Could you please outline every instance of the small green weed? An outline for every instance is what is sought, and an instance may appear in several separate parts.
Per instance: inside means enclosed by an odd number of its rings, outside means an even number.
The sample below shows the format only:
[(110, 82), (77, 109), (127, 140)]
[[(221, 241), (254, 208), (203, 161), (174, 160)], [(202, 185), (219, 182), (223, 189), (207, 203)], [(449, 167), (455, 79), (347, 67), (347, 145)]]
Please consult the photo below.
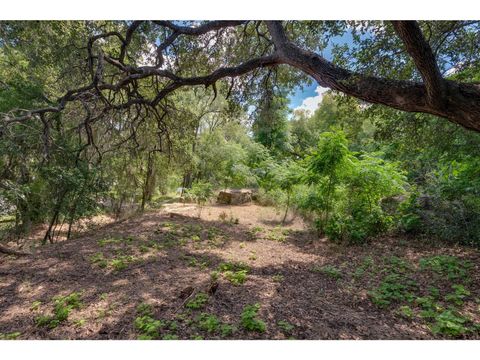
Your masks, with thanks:
[(413, 281), (399, 274), (392, 273), (385, 276), (383, 280), (377, 288), (368, 293), (371, 298), (373, 303), (380, 307), (386, 307), (393, 302), (398, 302), (406, 300), (411, 302), (414, 298), (412, 290), (416, 288), (416, 283)]
[(287, 321), (281, 320), (277, 322), (277, 324), (278, 326), (284, 334), (289, 335), (292, 333), (295, 328), (295, 326)]
[(272, 278), (273, 281), (276, 282), (280, 283), (281, 282), (284, 280), (284, 276), (281, 274), (275, 274), (277, 275), (273, 275)]
[(14, 332), (10, 333), (0, 333), (0, 340), (16, 340), (22, 334), (19, 332)]
[(398, 308), (397, 313), (401, 316), (407, 319), (412, 319), (414, 316), (414, 312), (411, 308), (411, 307), (407, 305), (403, 305)]
[(462, 305), (467, 297), (471, 295), (470, 291), (469, 291), (462, 285), (457, 284), (452, 286), (453, 291), (454, 289), (454, 293), (448, 294), (445, 296), (445, 300), (449, 302), (453, 302), (456, 305)]
[(244, 329), (248, 331), (265, 332), (266, 330), (266, 323), (261, 320), (257, 318), (257, 314), (260, 308), (260, 304), (256, 303), (257, 304), (249, 305), (245, 306), (241, 315), (241, 324)]
[(37, 326), (42, 327), (48, 327), (52, 329), (56, 327), (61, 323), (67, 320), (69, 315), (73, 309), (79, 309), (81, 306), (81, 294), (75, 292), (65, 296), (59, 296), (53, 298), (54, 304), (54, 311), (52, 316), (42, 315), (38, 316), (35, 320)]
[(220, 333), (221, 337), (227, 337), (233, 335), (237, 330), (238, 329), (234, 326), (227, 324), (222, 324), (220, 327)]
[(199, 328), (210, 333), (214, 333), (218, 331), (220, 326), (220, 322), (216, 316), (205, 313), (201, 313), (196, 319)]
[(137, 313), (139, 316), (135, 319), (134, 324), (135, 328), (140, 332), (139, 340), (146, 340), (155, 339), (159, 337), (159, 331), (167, 325), (163, 321), (154, 319), (153, 316), (153, 308), (150, 304), (142, 303), (137, 306)]
[(102, 268), (106, 268), (108, 266), (108, 262), (104, 257), (103, 253), (99, 252), (90, 257), (90, 261), (94, 264)]
[(39, 310), (41, 305), (42, 305), (42, 302), (40, 301), (34, 301), (31, 306), (30, 309), (32, 311), (37, 311)]
[(218, 271), (222, 273), (224, 277), (234, 285), (241, 285), (246, 281), (249, 270), (249, 268), (246, 264), (242, 263), (227, 262), (219, 265)]
[(237, 285), (241, 285), (246, 281), (248, 272), (247, 270), (239, 270), (234, 272), (232, 271), (225, 271), (223, 274), (225, 278), (233, 284), (239, 286)]
[(451, 310), (446, 310), (439, 315), (435, 317), (435, 323), (431, 327), (432, 332), (435, 334), (440, 334), (452, 337), (458, 337), (467, 333), (470, 330), (464, 325), (468, 320), (455, 312)]
[(196, 294), (194, 298), (188, 302), (187, 302), (185, 306), (190, 309), (197, 310), (204, 307), (206, 304), (208, 300), (208, 295), (204, 293), (201, 292)]
[(342, 275), (341, 271), (337, 268), (331, 265), (324, 265), (326, 266), (318, 267), (314, 267), (312, 270), (315, 272), (319, 272), (332, 278), (338, 280), (336, 279), (340, 279), (342, 276)]
[(468, 278), (468, 271), (472, 268), (472, 264), (468, 261), (463, 261), (456, 257), (447, 255), (440, 255), (436, 256), (428, 257), (420, 259), (420, 265), (421, 269), (426, 270), (430, 270), (437, 274), (442, 276), (446, 276), (449, 280), (466, 279)]

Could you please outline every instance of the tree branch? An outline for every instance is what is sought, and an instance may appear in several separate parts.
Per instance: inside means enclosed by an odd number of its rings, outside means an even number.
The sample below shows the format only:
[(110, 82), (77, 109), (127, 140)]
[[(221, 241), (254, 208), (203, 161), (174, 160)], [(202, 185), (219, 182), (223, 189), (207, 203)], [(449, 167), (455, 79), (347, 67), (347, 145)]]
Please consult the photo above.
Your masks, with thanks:
[(392, 21), (395, 31), (402, 41), (413, 60), (422, 77), (426, 89), (428, 102), (433, 105), (438, 107), (442, 106), (445, 93), (445, 87), (444, 80), (439, 69), (433, 52), (430, 46), (424, 37), (420, 28), (416, 21)]
[[(406, 22), (393, 23), (396, 29), (423, 78), (423, 83), (380, 78), (357, 73), (333, 64), (314, 52), (301, 48), (289, 40), (281, 21), (267, 21), (268, 32), (276, 49), (271, 55), (260, 56), (237, 65), (222, 67), (206, 75), (184, 77), (161, 67), (161, 55), (155, 66), (134, 66), (122, 61), (134, 32), (139, 28), (141, 22), (135, 22), (130, 25), (125, 36), (117, 32), (112, 32), (96, 35), (89, 41), (88, 46), (92, 83), (74, 90), (69, 91), (57, 101), (57, 105), (35, 110), (20, 112), (18, 118), (9, 114), (3, 117), (3, 126), (46, 113), (62, 111), (68, 102), (82, 100), (86, 95), (89, 100), (102, 100), (102, 104), (108, 109), (120, 110), (136, 106), (156, 107), (169, 94), (179, 88), (187, 86), (214, 86), (215, 82), (223, 78), (235, 78), (265, 67), (286, 64), (294, 67), (313, 77), (320, 85), (371, 103), (381, 104), (404, 111), (428, 113), (446, 118), (467, 128), (480, 132), (480, 88), (479, 84), (460, 83), (443, 79), (440, 73), (430, 46), (426, 41), (416, 23)], [(172, 31), (157, 48), (160, 53), (175, 42), (180, 35), (197, 36), (228, 27), (233, 27), (248, 23), (244, 21), (210, 21), (195, 27), (181, 26), (169, 21), (153, 21), (157, 25)], [(117, 37), (121, 43), (119, 58), (111, 57), (100, 48), (97, 55), (93, 55), (93, 44), (96, 40), (111, 36)], [(154, 79), (156, 93), (152, 99), (144, 98), (138, 90), (139, 86), (138, 81), (147, 78)], [(107, 77), (114, 80), (107, 82), (103, 72), (106, 64), (118, 71)], [(102, 92), (110, 92), (108, 100)], [(92, 66), (95, 58), (98, 67)], [(262, 39), (268, 35), (263, 33)], [(122, 99), (116, 102), (117, 97)]]
[[(337, 66), (312, 51), (304, 50), (292, 43), (287, 37), (280, 21), (268, 21), (267, 25), (280, 58), (280, 63), (285, 63), (300, 69), (314, 78), (320, 85), (372, 103), (382, 104), (402, 111), (427, 113), (446, 118), (469, 129), (480, 132), (480, 85), (454, 82), (443, 80), (445, 96), (436, 98), (432, 103), (429, 97), (426, 84), (409, 81), (403, 81), (379, 78), (352, 72), (346, 69)], [(430, 88), (430, 92), (433, 96), (438, 90)], [(435, 80), (429, 83), (430, 87), (434, 86)]]

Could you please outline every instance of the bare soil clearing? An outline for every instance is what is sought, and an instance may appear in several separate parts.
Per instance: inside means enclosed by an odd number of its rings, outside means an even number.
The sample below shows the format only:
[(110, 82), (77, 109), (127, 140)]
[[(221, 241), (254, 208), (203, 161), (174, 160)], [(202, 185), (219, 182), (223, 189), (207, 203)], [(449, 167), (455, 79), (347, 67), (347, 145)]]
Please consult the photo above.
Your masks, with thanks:
[[(164, 332), (184, 340), (199, 337), (210, 339), (385, 339), (429, 339), (435, 337), (424, 322), (404, 318), (395, 311), (395, 307), (383, 309), (372, 303), (367, 293), (380, 282), (381, 273), (368, 270), (360, 277), (357, 271), (367, 259), (379, 268), (391, 257), (401, 258), (416, 267), (421, 257), (443, 254), (453, 255), (472, 262), (469, 300), (464, 304), (470, 318), (479, 323), (480, 315), (477, 300), (480, 295), (480, 252), (471, 249), (422, 246), (416, 239), (382, 238), (362, 246), (344, 246), (333, 244), (309, 231), (299, 219), (289, 219), (283, 227), (280, 222), (283, 215), (270, 208), (252, 204), (236, 206), (206, 206), (201, 211), (201, 219), (197, 218), (199, 210), (194, 205), (174, 203), (161, 210), (155, 211), (117, 223), (109, 224), (71, 240), (45, 246), (32, 257), (0, 256), (0, 333), (20, 332), (19, 339), (137, 339), (140, 333), (134, 326), (138, 304), (147, 303), (152, 306), (154, 318), (169, 322), (170, 328)], [(67, 319), (53, 328), (38, 326), (34, 320), (39, 316), (53, 313), (53, 297), (67, 295), (73, 292), (81, 293), (81, 307), (71, 311)], [(258, 315), (266, 324), (266, 332), (247, 331), (240, 326), (241, 313), (246, 305), (260, 303)], [(237, 327), (234, 333), (225, 335), (203, 329), (194, 320), (202, 313), (214, 314), (222, 323)], [(249, 267), (244, 284), (235, 284), (218, 267), (226, 263), (241, 263)], [(210, 291), (213, 281), (217, 284), (202, 309), (186, 309), (185, 304), (196, 294)], [(339, 276), (320, 270), (327, 265), (339, 270)], [(478, 334), (469, 334), (467, 338), (480, 338)], [(429, 279), (420, 277), (415, 280), (421, 283)], [(212, 279), (212, 272), (216, 272), (217, 281)]]

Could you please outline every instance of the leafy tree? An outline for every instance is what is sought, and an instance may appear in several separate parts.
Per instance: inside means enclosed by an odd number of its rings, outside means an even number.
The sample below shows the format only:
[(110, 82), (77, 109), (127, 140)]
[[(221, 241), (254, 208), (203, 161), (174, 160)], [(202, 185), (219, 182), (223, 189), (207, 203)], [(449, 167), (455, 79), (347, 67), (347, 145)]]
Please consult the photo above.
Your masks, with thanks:
[(254, 140), (263, 145), (273, 154), (277, 156), (281, 156), (289, 152), (288, 117), (288, 101), (284, 96), (271, 94), (269, 90), (266, 95), (262, 98), (260, 109), (258, 110), (252, 127)]

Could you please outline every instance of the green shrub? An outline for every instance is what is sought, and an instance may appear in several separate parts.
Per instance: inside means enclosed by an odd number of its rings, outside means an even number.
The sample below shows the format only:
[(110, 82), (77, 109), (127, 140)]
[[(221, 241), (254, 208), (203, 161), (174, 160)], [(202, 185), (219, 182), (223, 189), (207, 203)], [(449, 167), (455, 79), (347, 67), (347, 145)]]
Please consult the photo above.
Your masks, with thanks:
[(210, 333), (214, 333), (218, 331), (220, 326), (220, 322), (216, 316), (205, 313), (201, 313), (197, 318), (196, 320), (200, 329), (206, 331)]
[(348, 148), (348, 143), (342, 131), (322, 133), (317, 149), (305, 160), (306, 173), (305, 182), (309, 187), (304, 189), (304, 193), (294, 199), (296, 207), (312, 219), (317, 229), (333, 240), (354, 243), (361, 243), (367, 239), (389, 230), (394, 224), (393, 217), (382, 210), (381, 203), (382, 198), (394, 196), (405, 192), (405, 176), (398, 168), (398, 164), (385, 161), (376, 154), (358, 154), (351, 152)]
[(257, 304), (245, 306), (242, 312), (241, 317), (241, 324), (244, 329), (248, 331), (265, 332), (266, 330), (266, 324), (261, 320), (257, 318), (257, 314), (260, 308), (260, 304)]

